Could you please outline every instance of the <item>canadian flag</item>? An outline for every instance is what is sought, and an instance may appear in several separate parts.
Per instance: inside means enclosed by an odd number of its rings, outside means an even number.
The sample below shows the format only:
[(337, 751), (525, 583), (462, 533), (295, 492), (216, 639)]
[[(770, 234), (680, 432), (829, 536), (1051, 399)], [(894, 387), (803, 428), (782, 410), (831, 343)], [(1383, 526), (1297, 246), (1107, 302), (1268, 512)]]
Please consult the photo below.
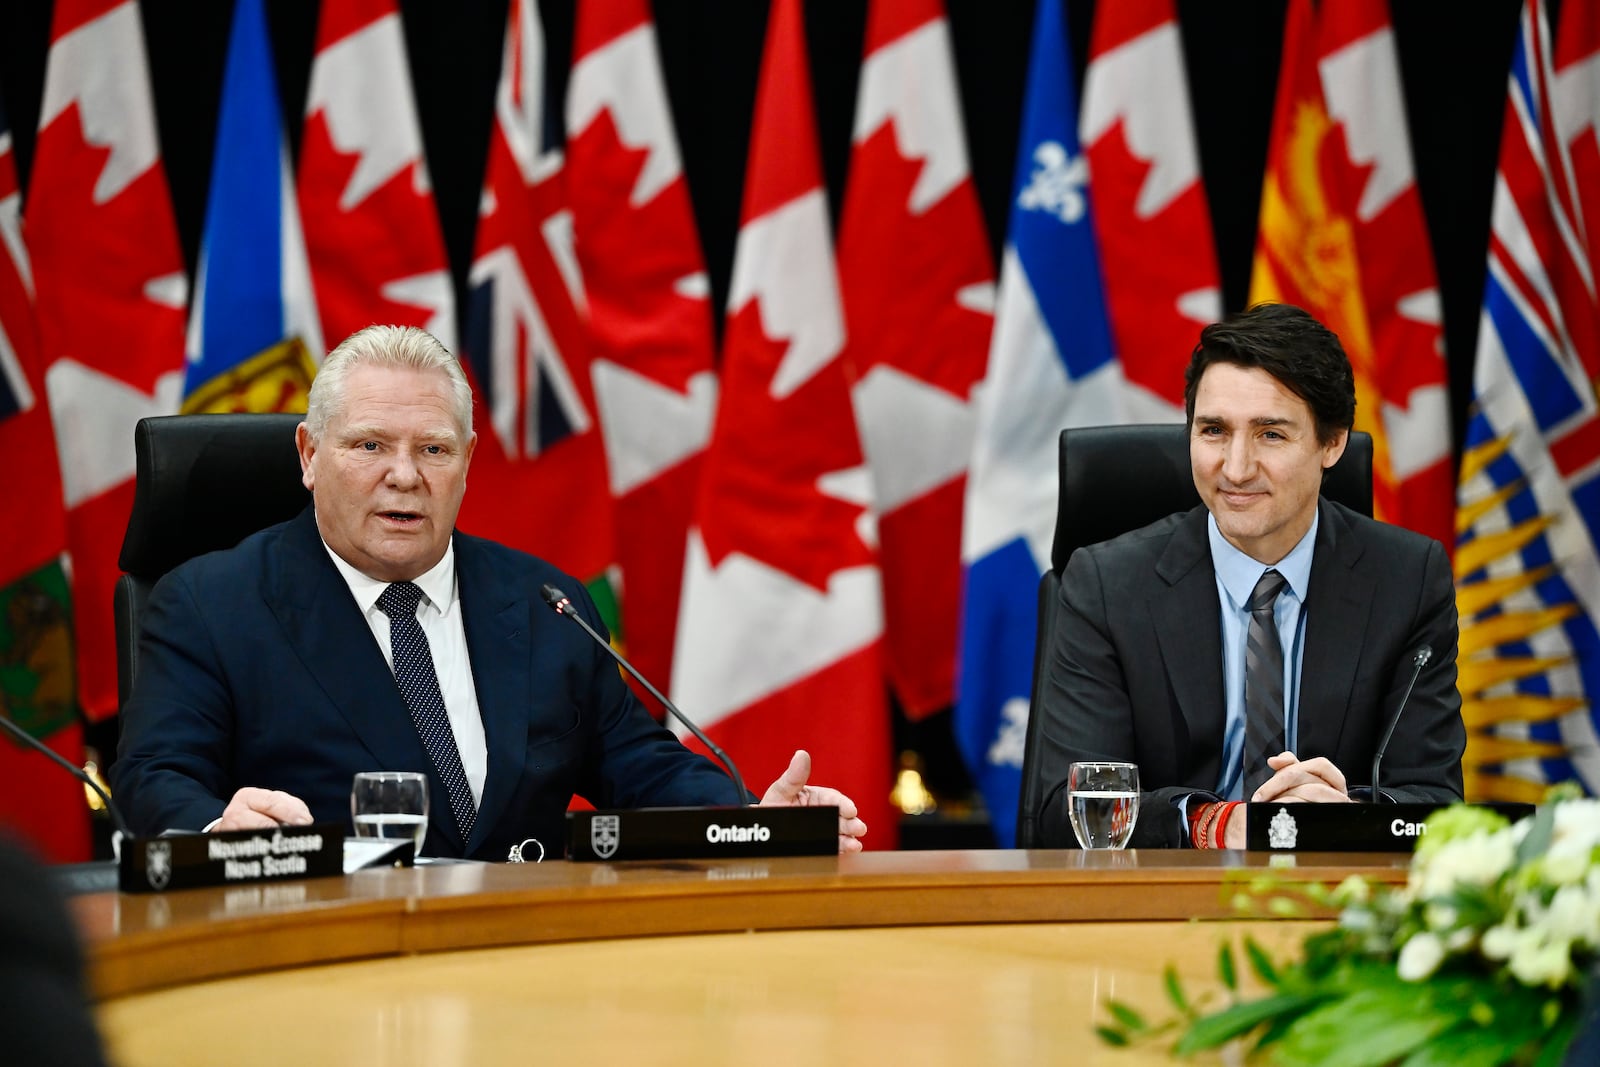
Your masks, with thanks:
[(1122, 0), (1097, 5), (1084, 88), (1081, 134), (1093, 178), (1095, 202), (1093, 216), (1113, 337), (1127, 383), (1128, 416), (1135, 421), (1173, 421), (1184, 417), (1184, 371), (1201, 327), (1221, 317), (1221, 300), (1212, 230), (1199, 168), (1182, 46), (1173, 0)]
[(460, 521), (463, 528), (541, 556), (594, 587), (613, 561), (611, 513), (604, 450), (599, 429), (583, 320), (583, 285), (573, 246), (573, 217), (567, 203), (562, 145), (553, 138), (560, 125), (547, 121), (546, 51), (541, 20), (534, 0), (515, 0), (510, 8), (469, 291), (464, 354), (475, 385), (480, 437)]
[(1303, 306), (1339, 336), (1356, 373), (1356, 428), (1373, 434), (1374, 514), (1450, 544), (1454, 539), (1454, 480), (1441, 308), (1428, 237), (1415, 184), (1400, 71), (1385, 0), (1355, 0), (1313, 8), (1309, 0), (1291, 0), (1249, 299), (1278, 300)]
[[(8, 120), (0, 107), (0, 450), (27, 460), (14, 465), (0, 521), (0, 611), (7, 622), (0, 649), (8, 664), (9, 679), (1, 714), (74, 764), (82, 761), (82, 734), (76, 710), (70, 600), (61, 564), (67, 536), (59, 470), (39, 348), (31, 264), (22, 237), (19, 189)], [(89, 855), (88, 823), (82, 788), (45, 757), (6, 738), (0, 740), (0, 824), (30, 841), (40, 853), (57, 862), (85, 860)]]
[(117, 710), (116, 661), (111, 605), (120, 546), (132, 505), (134, 472), (133, 429), (139, 418), (177, 411), (184, 377), (184, 321), (187, 285), (156, 133), (139, 9), (133, 1), (61, 0), (54, 7), (50, 50), (25, 221), (33, 265), (45, 383), (55, 432), (66, 508), (79, 662), (79, 701), (91, 719), (108, 716)]
[(774, 781), (801, 743), (816, 745), (816, 778), (849, 794), (872, 831), (874, 846), (893, 847), (896, 835), (888, 800), (891, 781), (889, 725), (882, 667), (882, 609), (869, 476), (852, 411), (839, 292), (830, 243), (799, 0), (775, 0), (769, 16), (730, 291), (720, 399), (689, 539), (674, 659), (674, 696), (743, 767), (750, 782)]
[(839, 240), (838, 265), (848, 338), (845, 359), (856, 381), (852, 397), (876, 495), (885, 615), (885, 654), (888, 676), (908, 717), (917, 718), (954, 703), (960, 601), (962, 508), (974, 430), (971, 392), (984, 373), (993, 321), (995, 272), (969, 167), (947, 21), (940, 0), (880, 3), (870, 5), (857, 103), (853, 151)]
[(348, 0), (321, 6), (308, 95), (297, 187), (310, 269), (326, 343), (331, 348), (352, 333), (373, 323), (422, 326), (453, 351), (456, 341), (453, 287), (422, 144), (397, 0)]
[(591, 374), (615, 510), (615, 552), (621, 575), (621, 634), (631, 659), (644, 675), (668, 691), (689, 523), (716, 404), (713, 323), (707, 278), (660, 65), (655, 29), (647, 0), (583, 0), (576, 10), (575, 61), (567, 91), (567, 179), (577, 254), (587, 299)]

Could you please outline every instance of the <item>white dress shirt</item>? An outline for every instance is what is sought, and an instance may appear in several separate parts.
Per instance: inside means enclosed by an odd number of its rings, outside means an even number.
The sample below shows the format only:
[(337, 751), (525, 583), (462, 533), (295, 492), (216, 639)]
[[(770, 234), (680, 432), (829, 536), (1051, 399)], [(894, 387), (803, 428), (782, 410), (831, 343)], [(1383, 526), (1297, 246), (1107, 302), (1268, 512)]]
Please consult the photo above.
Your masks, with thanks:
[[(475, 801), (481, 805), (487, 765), (487, 745), (470, 664), (455, 573), (452, 542), (437, 565), (413, 581), (423, 592), (415, 613), (429, 645), (442, 696), (466, 777)], [(390, 583), (368, 578), (323, 544), (349, 588), (392, 672), (393, 664), (389, 617), (377, 607), (377, 600)], [(389, 770), (425, 770), (420, 768), (373, 768)]]

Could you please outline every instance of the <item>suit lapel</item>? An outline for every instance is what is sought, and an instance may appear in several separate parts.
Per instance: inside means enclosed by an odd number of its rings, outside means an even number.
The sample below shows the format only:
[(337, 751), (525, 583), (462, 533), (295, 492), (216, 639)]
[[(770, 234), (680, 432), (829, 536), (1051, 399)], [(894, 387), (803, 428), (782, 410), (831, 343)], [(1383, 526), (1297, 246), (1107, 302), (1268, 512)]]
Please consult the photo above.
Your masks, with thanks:
[(1305, 608), (1307, 613), (1298, 702), (1298, 748), (1301, 754), (1310, 753), (1334, 757), (1347, 716), (1349, 700), (1365, 643), (1367, 621), (1373, 599), (1372, 577), (1358, 565), (1364, 548), (1341, 512), (1322, 500), (1317, 538)]
[[(1162, 583), (1148, 603), (1166, 671), (1191, 737), (1220, 737), (1224, 729), (1225, 711), (1221, 666), (1220, 607), (1206, 534), (1206, 510), (1202, 507), (1189, 512), (1176, 528), (1155, 568)], [(1186, 763), (1188, 758), (1180, 754), (1179, 765)]]
[(487, 839), (504, 814), (522, 774), (528, 734), (528, 712), (532, 699), (530, 603), (520, 586), (509, 584), (504, 575), (496, 575), (482, 544), (458, 533), (455, 538), (456, 568), (469, 658), (487, 745), (487, 772), (483, 795), (466, 854), (470, 855)]
[(342, 576), (334, 566), (319, 535), (310, 506), (288, 528), (269, 574), (265, 598), (280, 621), (288, 643), (370, 755), (372, 770), (425, 770), (430, 780), (430, 822), (436, 831), (460, 842), (443, 785), (419, 739), (389, 667)]

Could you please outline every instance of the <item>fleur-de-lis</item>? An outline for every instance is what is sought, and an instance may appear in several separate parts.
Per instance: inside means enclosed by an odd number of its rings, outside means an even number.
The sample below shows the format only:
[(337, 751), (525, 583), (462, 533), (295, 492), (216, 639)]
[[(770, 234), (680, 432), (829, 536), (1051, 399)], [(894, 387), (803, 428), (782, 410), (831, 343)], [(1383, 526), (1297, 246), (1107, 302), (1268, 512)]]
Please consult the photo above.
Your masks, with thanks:
[(1034, 150), (1033, 158), (1035, 165), (1028, 184), (1018, 196), (1018, 205), (1025, 210), (1044, 210), (1070, 225), (1081, 219), (1086, 209), (1084, 190), (1088, 180), (1087, 161), (1082, 155), (1071, 156), (1058, 141), (1045, 141)]

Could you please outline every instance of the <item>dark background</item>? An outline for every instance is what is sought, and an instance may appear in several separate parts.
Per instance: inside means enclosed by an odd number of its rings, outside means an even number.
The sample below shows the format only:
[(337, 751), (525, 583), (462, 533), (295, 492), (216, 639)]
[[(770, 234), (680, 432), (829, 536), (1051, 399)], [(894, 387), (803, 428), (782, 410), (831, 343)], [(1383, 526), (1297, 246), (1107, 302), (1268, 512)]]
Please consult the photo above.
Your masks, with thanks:
[[(1477, 0), (1468, 4), (1420, 0), (1391, 0), (1417, 175), (1440, 282), (1457, 442), (1464, 427), (1484, 273), (1491, 199), (1507, 77), (1522, 0)], [(1287, 0), (1178, 0), (1202, 171), (1212, 213), (1226, 308), (1242, 308), (1246, 297)], [(657, 0), (654, 5), (663, 66), (717, 307), (725, 305), (767, 6), (759, 0)], [(507, 0), (449, 3), (401, 0), (424, 142), (459, 293), (469, 267), (506, 18)], [(232, 3), (144, 0), (142, 7), (158, 125), (182, 246), (191, 271), (197, 260)], [(997, 263), (1011, 186), (1034, 4), (1023, 0), (947, 0), (972, 165)], [(848, 167), (852, 118), (867, 6), (865, 0), (812, 0), (806, 15), (822, 150), (835, 222)], [(0, 0), (0, 99), (10, 117), (25, 192), (42, 90), (52, 4), (40, 0)], [(288, 129), (298, 145), (319, 7), (317, 0), (266, 0)], [(569, 65), (575, 0), (546, 0), (541, 9), (548, 32), (552, 91), (558, 101)], [(908, 743), (928, 750), (931, 784), (960, 787), (939, 716), (922, 727), (901, 727)], [(1069, 0), (1069, 17), (1080, 82), (1094, 4)]]

